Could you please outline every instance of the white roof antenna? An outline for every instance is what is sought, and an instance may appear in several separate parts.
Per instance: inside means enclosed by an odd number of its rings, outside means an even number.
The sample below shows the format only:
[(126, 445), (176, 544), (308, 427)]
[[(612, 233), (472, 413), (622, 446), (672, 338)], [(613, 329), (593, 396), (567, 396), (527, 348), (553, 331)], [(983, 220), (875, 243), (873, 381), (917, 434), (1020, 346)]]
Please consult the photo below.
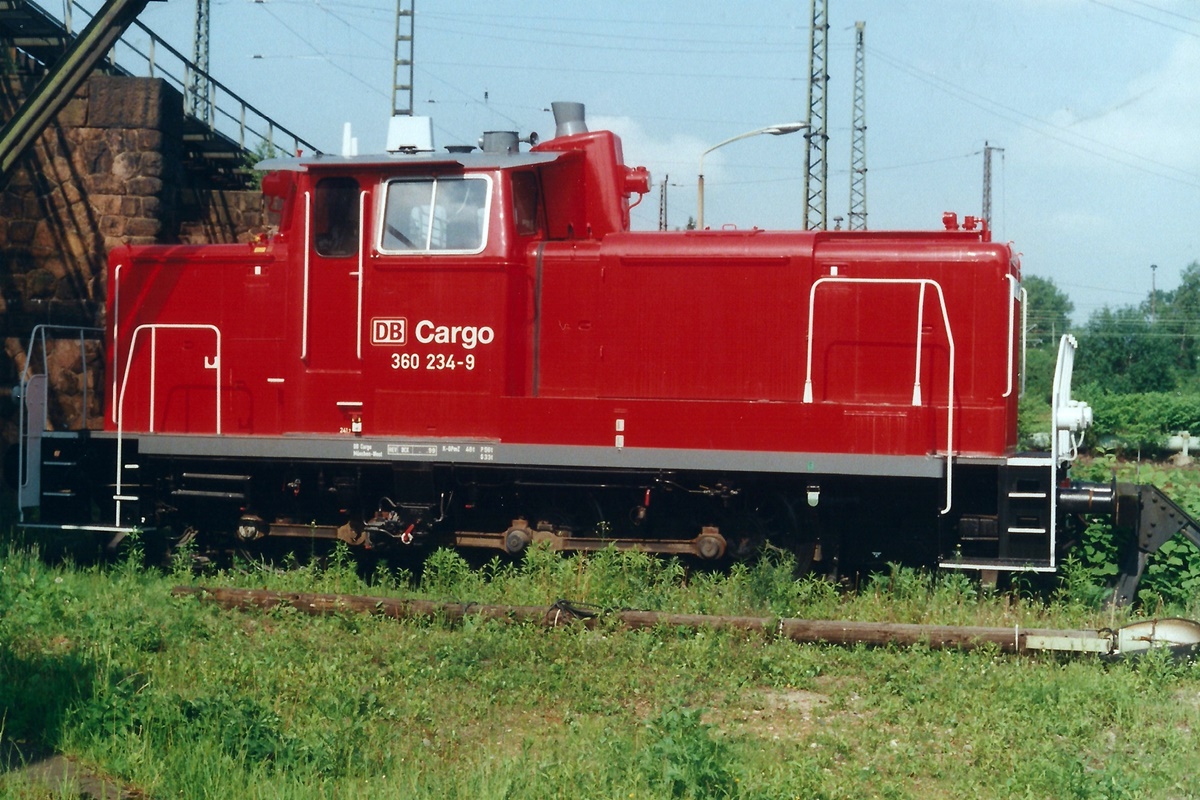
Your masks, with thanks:
[(358, 156), (358, 142), (357, 137), (352, 136), (351, 123), (345, 121), (343, 129), (342, 154), (344, 157)]

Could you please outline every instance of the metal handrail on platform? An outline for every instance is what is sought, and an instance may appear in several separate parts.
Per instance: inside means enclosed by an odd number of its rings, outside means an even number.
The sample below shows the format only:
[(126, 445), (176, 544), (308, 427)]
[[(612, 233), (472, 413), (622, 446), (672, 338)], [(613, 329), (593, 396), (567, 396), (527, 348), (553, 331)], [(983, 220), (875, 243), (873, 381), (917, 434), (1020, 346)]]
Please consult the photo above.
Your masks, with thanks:
[[(250, 149), (247, 139), (248, 134), (256, 138), (256, 143), (268, 150), (262, 155), (270, 155), (275, 152), (294, 154), (305, 149), (314, 154), (322, 152), (317, 147), (277, 122), (198, 66), (142, 23), (136, 19), (133, 24), (151, 38), (148, 52), (144, 52), (122, 38), (120, 43), (147, 63), (147, 77), (155, 77), (160, 64), (157, 52), (160, 48), (179, 61), (183, 71), (182, 78), (167, 71), (164, 78), (179, 88), (187, 99), (187, 86), (195, 74), (203, 77), (209, 88), (209, 96), (206, 105), (208, 113), (203, 118), (196, 116), (190, 107), (187, 111), (208, 127), (211, 132), (232, 137), (242, 149)], [(236, 127), (236, 138), (223, 132), (217, 123), (219, 119)], [(236, 107), (236, 112), (219, 106), (219, 98), (225, 98)], [(290, 141), (291, 147), (284, 147), (276, 140), (278, 134)], [(254, 128), (254, 119), (259, 126), (265, 127), (265, 131)], [(252, 122), (246, 122), (249, 114)]]
[[(18, 492), (19, 520), (23, 523), (29, 493), (40, 494), (40, 484), (31, 483), (30, 458), (32, 445), (40, 448), (42, 436), (49, 426), (47, 407), (49, 353), (47, 347), (47, 331), (58, 331), (70, 333), (70, 337), (56, 337), (62, 339), (79, 337), (82, 393), (81, 429), (87, 430), (89, 418), (88, 368), (85, 343), (89, 337), (94, 339), (104, 331), (100, 327), (38, 324), (32, 331), (26, 353), (26, 361), (20, 376), (18, 406)], [(29, 419), (30, 406), (40, 410), (40, 420)], [(35, 370), (33, 356), (40, 353), (41, 372)], [(35, 392), (40, 396), (30, 400), (30, 394)]]
[[(117, 40), (108, 56), (109, 70), (125, 75), (161, 78), (177, 88), (186, 99), (189, 95), (187, 87), (195, 76), (203, 77), (209, 88), (207, 112), (201, 117), (194, 115), (190, 102), (185, 111), (211, 133), (244, 150), (263, 149), (266, 155), (277, 152), (291, 154), (303, 149), (313, 153), (321, 152), (319, 148), (276, 121), (205, 71), (143, 23), (135, 19), (131, 25), (149, 37), (148, 47), (144, 50), (124, 35)], [(52, 12), (29, 0), (23, 0), (22, 4), (48, 24), (52, 23), (61, 26), (64, 42), (74, 39), (79, 26), (76, 12), (81, 12), (86, 20), (90, 20), (93, 14), (76, 0), (64, 0), (61, 13)]]

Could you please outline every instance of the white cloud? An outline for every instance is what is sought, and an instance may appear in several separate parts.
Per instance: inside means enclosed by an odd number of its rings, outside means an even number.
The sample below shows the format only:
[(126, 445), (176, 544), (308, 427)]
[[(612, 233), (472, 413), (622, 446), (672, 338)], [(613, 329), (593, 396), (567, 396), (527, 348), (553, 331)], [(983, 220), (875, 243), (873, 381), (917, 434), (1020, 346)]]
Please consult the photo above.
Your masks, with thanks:
[(588, 120), (590, 130), (611, 130), (621, 138), (626, 163), (631, 166), (647, 166), (656, 182), (668, 174), (676, 174), (682, 179), (686, 174), (694, 181), (698, 166), (699, 155), (707, 147), (699, 138), (679, 132), (672, 132), (665, 138), (659, 138), (645, 129), (641, 123), (629, 117), (597, 116)]
[[(1200, 168), (1200, 148), (1196, 148), (1196, 131), (1200, 126), (1200, 41), (1188, 38), (1179, 41), (1158, 70), (1131, 77), (1105, 108), (1094, 111), (1082, 111), (1069, 107), (1057, 110), (1047, 122), (1053, 128), (1050, 137), (1069, 146), (1067, 153), (1055, 147), (1053, 157), (1097, 166), (1097, 157), (1115, 165), (1122, 165), (1164, 176), (1200, 182), (1200, 175), (1190, 174)], [(1081, 99), (1080, 108), (1086, 107)]]

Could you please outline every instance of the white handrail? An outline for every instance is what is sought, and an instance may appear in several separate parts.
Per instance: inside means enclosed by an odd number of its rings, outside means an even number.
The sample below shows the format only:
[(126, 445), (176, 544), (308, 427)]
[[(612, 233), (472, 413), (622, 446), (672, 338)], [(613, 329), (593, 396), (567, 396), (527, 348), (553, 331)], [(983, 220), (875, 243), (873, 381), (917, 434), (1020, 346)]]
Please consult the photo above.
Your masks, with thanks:
[[(23, 387), (33, 375), (32, 366), (32, 356), (36, 342), (40, 342), (42, 360), (43, 374), (49, 376), (48, 355), (46, 344), (46, 330), (60, 330), (78, 333), (80, 348), (80, 364), (82, 371), (81, 389), (82, 397), (82, 428), (87, 429), (88, 407), (87, 357), (85, 351), (85, 334), (89, 332), (94, 333), (103, 333), (103, 328), (91, 326), (67, 325), (48, 323), (38, 323), (32, 330), (26, 351), (26, 360), (18, 381)], [(41, 423), (44, 429), (49, 422), (44, 413)], [(23, 403), (20, 407), (19, 416), (23, 414), (24, 408)]]
[[(923, 286), (919, 293), (917, 322), (915, 338), (916, 346), (916, 352), (914, 372), (914, 387), (912, 397), (912, 406), (917, 407), (922, 406), (922, 397), (920, 387), (920, 373), (923, 337), (922, 337), (925, 295)], [(810, 321), (811, 319), (811, 308), (810, 310)]]
[(816, 291), (821, 285), (834, 283), (851, 284), (901, 285), (919, 286), (918, 305), (918, 324), (916, 340), (917, 364), (917, 380), (914, 385), (913, 406), (920, 406), (919, 372), (920, 368), (924, 294), (926, 287), (933, 287), (937, 293), (949, 350), (949, 364), (947, 398), (946, 497), (945, 505), (939, 512), (943, 515), (949, 513), (952, 503), (952, 470), (954, 431), (954, 393), (956, 356), (955, 345), (943, 291), (939, 283), (932, 279), (884, 278), (866, 278), (827, 276), (815, 280), (810, 289), (807, 338), (806, 375), (803, 402), (807, 404), (813, 403), (812, 381), (812, 362)]
[(134, 329), (124, 370), (121, 377), (120, 390), (116, 398), (117, 434), (116, 440), (115, 511), (114, 525), (121, 526), (121, 504), (124, 499), (123, 488), (124, 401), (135, 354), (138, 336), (144, 331), (149, 330), (151, 334), (150, 414), (149, 431), (154, 432), (157, 331), (161, 329), (174, 330), (209, 330), (214, 333), (216, 342), (216, 353), (211, 362), (206, 356), (203, 368), (215, 370), (215, 391), (216, 409), (215, 432), (219, 436), (222, 432), (221, 367), (221, 333), (219, 327), (209, 324), (160, 323), (141, 325)]
[(121, 287), (120, 276), (124, 263), (118, 263), (114, 269), (112, 280), (113, 284), (113, 312), (112, 329), (113, 333), (112, 372), (112, 393), (113, 403), (110, 411), (112, 423), (117, 421), (116, 405), (115, 401), (118, 389), (117, 382), (117, 369), (119, 352), (120, 291)]
[(1022, 329), (1021, 334), (1021, 381), (1019, 397), (1023, 397), (1026, 391), (1027, 359), (1028, 311), (1028, 296), (1027, 291), (1023, 286), (1020, 290), (1019, 301), (1022, 309), (1021, 320)]
[(354, 274), (357, 278), (356, 354), (359, 361), (362, 358), (364, 273), (365, 255), (367, 244), (365, 240), (366, 226), (366, 218), (365, 211), (368, 192), (363, 189), (360, 194), (358, 244), (358, 269)]
[(308, 349), (309, 286), (311, 245), (312, 201), (311, 192), (306, 191), (304, 196), (305, 200), (305, 225), (303, 250), (304, 254), (303, 269), (302, 331), (302, 341), (301, 360), (307, 359)]
[[(1007, 358), (1007, 388), (1001, 397), (1006, 398), (1011, 396), (1014, 386), (1015, 344), (1015, 333), (1016, 307), (1022, 291), (1017, 278), (1010, 273), (1004, 276), (1009, 284), (1010, 292), (1009, 300)], [(1022, 306), (1022, 315), (1024, 320), (1024, 306)]]
[[(1057, 483), (1059, 464), (1064, 443), (1060, 439), (1059, 408), (1068, 404), (1070, 400), (1074, 356), (1077, 348), (1077, 342), (1071, 334), (1064, 334), (1060, 339), (1052, 388), (1051, 454), (1050, 463), (1050, 512), (1049, 516), (1050, 538), (1049, 550), (1051, 567), (1055, 566), (1056, 559), (1057, 515)], [(1061, 431), (1068, 445), (1073, 445), (1069, 429)]]

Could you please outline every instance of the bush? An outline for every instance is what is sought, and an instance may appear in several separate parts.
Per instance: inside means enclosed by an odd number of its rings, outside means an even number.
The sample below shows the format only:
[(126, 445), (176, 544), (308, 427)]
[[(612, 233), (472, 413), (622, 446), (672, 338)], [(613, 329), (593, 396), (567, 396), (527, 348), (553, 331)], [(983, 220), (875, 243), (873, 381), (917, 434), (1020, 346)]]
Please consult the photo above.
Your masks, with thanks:
[(1158, 392), (1131, 394), (1112, 394), (1095, 385), (1080, 387), (1076, 394), (1093, 407), (1095, 423), (1084, 442), (1090, 446), (1102, 445), (1126, 451), (1139, 451), (1146, 456), (1166, 453), (1166, 437), (1183, 430), (1200, 432), (1200, 396)]

